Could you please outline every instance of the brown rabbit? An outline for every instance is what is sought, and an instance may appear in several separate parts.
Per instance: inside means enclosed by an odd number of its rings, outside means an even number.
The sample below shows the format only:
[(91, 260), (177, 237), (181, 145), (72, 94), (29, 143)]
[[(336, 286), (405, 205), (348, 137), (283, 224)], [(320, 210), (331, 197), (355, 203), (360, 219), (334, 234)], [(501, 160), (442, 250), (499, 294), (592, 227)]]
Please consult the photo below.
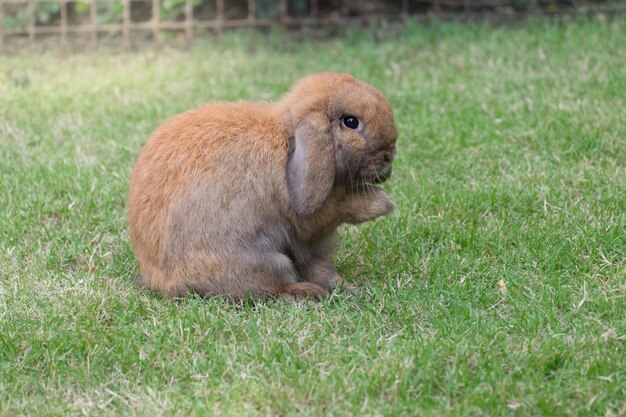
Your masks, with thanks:
[(302, 78), (283, 99), (275, 103), (234, 103), (203, 106), (170, 119), (157, 129), (145, 146), (133, 171), (128, 202), (131, 241), (139, 262), (141, 282), (151, 289), (170, 296), (182, 296), (194, 291), (204, 296), (223, 295), (236, 300), (251, 296), (277, 296), (321, 298), (342, 280), (330, 261), (336, 227), (341, 223), (361, 223), (390, 213), (394, 208), (385, 191), (370, 184), (383, 182), (390, 176), (397, 134), (390, 104), (380, 92), (368, 84), (342, 73), (322, 73)]

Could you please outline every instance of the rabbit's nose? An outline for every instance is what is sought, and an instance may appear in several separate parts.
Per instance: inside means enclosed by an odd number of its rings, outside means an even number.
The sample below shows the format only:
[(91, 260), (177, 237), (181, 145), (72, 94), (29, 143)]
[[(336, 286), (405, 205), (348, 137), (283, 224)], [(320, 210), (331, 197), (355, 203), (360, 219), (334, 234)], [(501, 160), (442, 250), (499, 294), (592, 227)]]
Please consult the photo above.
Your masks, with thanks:
[(383, 152), (383, 159), (385, 163), (390, 163), (393, 159), (395, 155), (396, 151), (396, 149), (395, 144), (391, 146), (386, 148)]

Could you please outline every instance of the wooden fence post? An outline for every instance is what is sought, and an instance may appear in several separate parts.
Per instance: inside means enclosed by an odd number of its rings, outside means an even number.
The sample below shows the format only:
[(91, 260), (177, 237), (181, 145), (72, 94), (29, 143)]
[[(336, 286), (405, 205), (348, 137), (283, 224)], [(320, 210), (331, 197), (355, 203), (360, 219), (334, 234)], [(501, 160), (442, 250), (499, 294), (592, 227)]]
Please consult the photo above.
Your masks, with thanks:
[(60, 0), (60, 14), (61, 44), (61, 48), (66, 50), (68, 46), (68, 12), (67, 14), (68, 9), (67, 0)]
[(193, 5), (192, 0), (186, 0), (185, 7), (185, 35), (187, 40), (191, 42), (193, 35)]
[(250, 26), (254, 27), (255, 26), (256, 18), (256, 1), (254, 0), (248, 0), (248, 13), (247, 20)]
[(280, 26), (282, 31), (286, 30), (286, 27), (288, 15), (288, 7), (287, 0), (280, 0)]
[(97, 45), (98, 36), (97, 21), (97, 7), (96, 0), (90, 0), (90, 34), (92, 46), (94, 49)]
[(122, 0), (123, 8), (123, 20), (122, 24), (123, 40), (123, 46), (126, 50), (130, 49), (130, 27), (131, 23), (130, 12), (130, 0)]
[(154, 39), (159, 43), (161, 39), (160, 32), (160, 0), (152, 0), (152, 30)]
[(31, 7), (30, 8), (31, 4), (27, 4), (27, 7), (30, 7), (28, 19), (29, 20), (28, 24), (29, 38), (31, 45), (34, 45), (35, 37), (35, 26), (36, 22), (35, 13), (35, 7)]
[(224, 17), (224, 0), (217, 0), (216, 3), (216, 26), (218, 33), (221, 33), (223, 29)]
[(3, 20), (4, 22), (3, 4), (4, 3), (0, 2), (0, 52), (2, 52), (4, 48), (4, 29)]

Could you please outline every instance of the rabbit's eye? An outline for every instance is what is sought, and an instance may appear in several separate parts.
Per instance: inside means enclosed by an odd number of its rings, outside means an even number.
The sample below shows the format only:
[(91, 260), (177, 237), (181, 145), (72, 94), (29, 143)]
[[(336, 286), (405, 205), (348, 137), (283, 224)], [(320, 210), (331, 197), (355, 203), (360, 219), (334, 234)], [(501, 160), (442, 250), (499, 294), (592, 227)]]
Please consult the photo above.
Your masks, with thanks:
[(352, 129), (357, 129), (359, 125), (359, 122), (357, 118), (353, 116), (346, 116), (342, 118), (342, 124), (346, 127)]

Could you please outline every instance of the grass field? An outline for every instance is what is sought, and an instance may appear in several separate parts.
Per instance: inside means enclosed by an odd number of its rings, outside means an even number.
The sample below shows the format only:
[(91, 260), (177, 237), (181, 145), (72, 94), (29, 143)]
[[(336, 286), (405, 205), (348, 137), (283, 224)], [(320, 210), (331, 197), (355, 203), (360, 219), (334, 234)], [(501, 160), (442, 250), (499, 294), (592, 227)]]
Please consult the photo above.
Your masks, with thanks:
[[(169, 49), (120, 55), (88, 53), (62, 58), (53, 55), (0, 57), (0, 415), (240, 416), (247, 415), (411, 416), (484, 415), (625, 416), (626, 401), (626, 19), (601, 22), (581, 21), (562, 25), (533, 23), (512, 27), (413, 24), (396, 36), (376, 40), (363, 32), (317, 43), (235, 35), (199, 43), (187, 51)], [(171, 301), (136, 288), (132, 283), (138, 267), (129, 245), (125, 205), (130, 171), (144, 141), (163, 119), (210, 100), (275, 100), (302, 74), (330, 69), (349, 72), (378, 86), (393, 103), (400, 135), (393, 178), (385, 185), (399, 207), (391, 217), (358, 227), (343, 227), (336, 263), (353, 288), (317, 305), (272, 301), (236, 306), (219, 299)]]

